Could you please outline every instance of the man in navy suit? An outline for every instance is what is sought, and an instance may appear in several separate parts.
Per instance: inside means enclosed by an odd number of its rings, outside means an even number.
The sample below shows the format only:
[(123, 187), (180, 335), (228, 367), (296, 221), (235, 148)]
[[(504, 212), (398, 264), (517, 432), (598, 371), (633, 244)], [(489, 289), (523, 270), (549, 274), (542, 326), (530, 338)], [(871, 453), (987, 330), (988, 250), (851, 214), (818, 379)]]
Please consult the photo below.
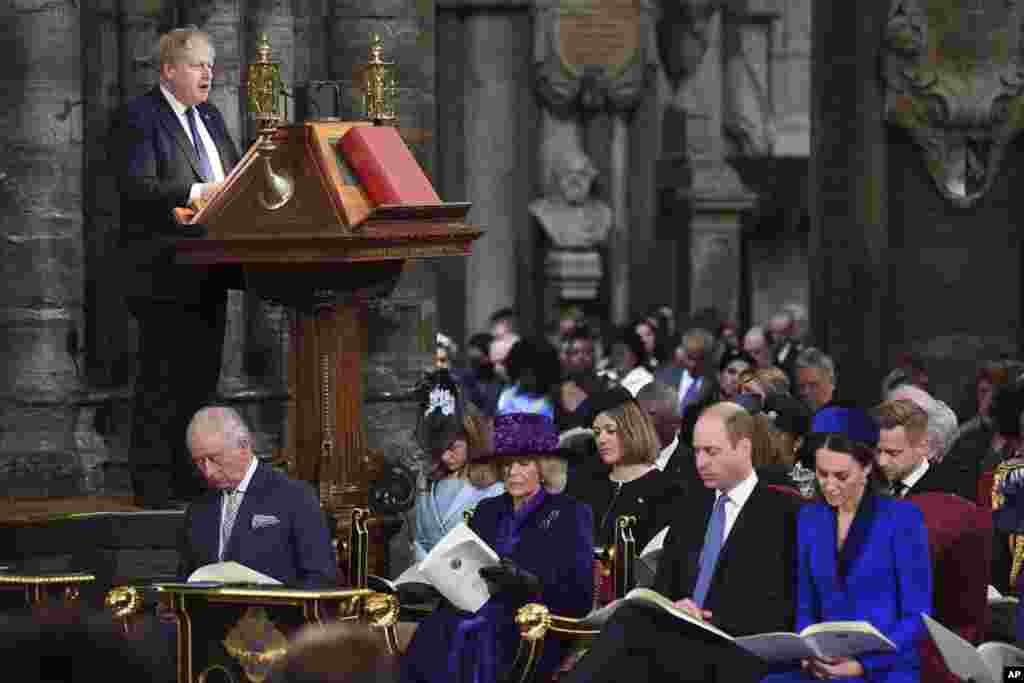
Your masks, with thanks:
[(325, 517), (309, 484), (291, 479), (257, 460), (252, 451), (249, 431), (235, 410), (223, 407), (208, 407), (199, 411), (188, 426), (187, 439), (191, 459), (212, 490), (188, 506), (181, 545), (179, 574), (184, 579), (200, 566), (221, 561), (234, 561), (274, 578), (289, 586), (309, 588), (328, 588), (336, 585), (336, 562)]
[(163, 507), (170, 499), (191, 500), (203, 489), (180, 439), (192, 414), (214, 397), (219, 376), (224, 333), (226, 292), (229, 282), (226, 271), (206, 271), (174, 264), (174, 241), (179, 238), (200, 236), (201, 230), (177, 224), (172, 215), (173, 208), (199, 204), (214, 194), (239, 157), (221, 114), (208, 100), (212, 79), (215, 52), (208, 35), (194, 28), (173, 29), (159, 40), (160, 82), (153, 90), (128, 102), (115, 118), (110, 138), (121, 198), (121, 227), (120, 238), (127, 305), (139, 322), (139, 360), (131, 440), (133, 487), (137, 502), (149, 507)]

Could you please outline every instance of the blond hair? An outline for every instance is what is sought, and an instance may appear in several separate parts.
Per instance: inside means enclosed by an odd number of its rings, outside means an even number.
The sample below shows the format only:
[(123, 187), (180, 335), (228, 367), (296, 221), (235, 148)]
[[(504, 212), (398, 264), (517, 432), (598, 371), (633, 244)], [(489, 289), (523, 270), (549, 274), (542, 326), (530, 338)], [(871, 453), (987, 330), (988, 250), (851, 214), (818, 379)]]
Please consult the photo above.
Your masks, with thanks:
[(911, 444), (918, 444), (922, 438), (927, 435), (929, 418), (927, 413), (912, 401), (904, 399), (888, 400), (875, 407), (872, 411), (872, 415), (878, 423), (880, 429), (889, 430), (903, 427)]
[(215, 58), (215, 51), (210, 35), (195, 26), (187, 26), (187, 27), (172, 29), (162, 36), (159, 41), (157, 58), (160, 66), (177, 64), (185, 61), (201, 46), (207, 47), (210, 53), (211, 61)]
[(634, 464), (651, 464), (655, 462), (660, 452), (660, 443), (655, 429), (650, 419), (635, 400), (629, 400), (618, 406), (599, 413), (605, 415), (615, 422), (622, 445), (622, 455), (621, 464), (625, 465)]

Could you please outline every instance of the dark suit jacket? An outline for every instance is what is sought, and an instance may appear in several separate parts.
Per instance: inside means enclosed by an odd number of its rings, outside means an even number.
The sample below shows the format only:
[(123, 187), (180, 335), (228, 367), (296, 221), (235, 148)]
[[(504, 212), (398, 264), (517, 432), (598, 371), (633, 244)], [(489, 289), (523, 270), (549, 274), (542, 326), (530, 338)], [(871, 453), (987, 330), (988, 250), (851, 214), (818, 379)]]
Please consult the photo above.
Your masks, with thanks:
[[(157, 300), (187, 302), (199, 302), (210, 288), (223, 290), (222, 275), (204, 277), (194, 269), (174, 265), (173, 239), (183, 236), (183, 230), (175, 223), (172, 212), (174, 208), (187, 206), (190, 186), (204, 181), (199, 173), (199, 160), (189, 136), (159, 88), (155, 89), (128, 102), (116, 115), (110, 137), (121, 197), (121, 231), (120, 235), (126, 290), (131, 301)], [(221, 114), (212, 103), (202, 103), (196, 108), (216, 146), (226, 174), (238, 162), (239, 155)]]
[(697, 473), (695, 457), (693, 450), (689, 445), (685, 444), (680, 436), (675, 449), (669, 457), (663, 472), (687, 490), (693, 489), (700, 490), (705, 486)]
[[(337, 565), (325, 517), (311, 487), (306, 483), (294, 480), (266, 465), (259, 464), (242, 499), (224, 559), (237, 562), (274, 578), (289, 586), (327, 588), (337, 586)], [(218, 561), (218, 553), (222, 497), (220, 491), (209, 491), (190, 505), (187, 511), (181, 544), (179, 573), (183, 580), (198, 567)], [(276, 523), (256, 527), (253, 520), (256, 515), (277, 519)]]
[(944, 461), (937, 464), (932, 463), (924, 475), (909, 489), (904, 493), (903, 497), (929, 492), (953, 493), (973, 502), (976, 496), (977, 485), (976, 480), (972, 481), (968, 473), (962, 472), (953, 461)]
[(799, 574), (796, 628), (800, 630), (811, 624), (831, 620), (867, 620), (897, 645), (897, 652), (858, 657), (866, 672), (866, 679), (846, 679), (850, 681), (868, 680), (886, 683), (909, 683), (919, 680), (919, 642), (924, 635), (924, 625), (920, 613), (932, 613), (932, 576), (927, 534), (922, 513), (912, 503), (885, 496), (865, 495), (851, 525), (841, 552), (837, 553), (835, 511), (825, 504), (806, 505), (800, 511), (798, 524)]
[[(796, 514), (800, 502), (792, 496), (770, 489), (758, 482), (735, 522), (722, 549), (704, 605), (713, 614), (712, 622), (733, 636), (740, 636), (766, 632), (791, 630), (794, 618), (795, 580)], [(655, 578), (655, 589), (674, 601), (691, 596), (699, 573), (699, 559), (714, 501), (714, 491), (693, 491), (680, 502), (678, 515), (669, 532)]]

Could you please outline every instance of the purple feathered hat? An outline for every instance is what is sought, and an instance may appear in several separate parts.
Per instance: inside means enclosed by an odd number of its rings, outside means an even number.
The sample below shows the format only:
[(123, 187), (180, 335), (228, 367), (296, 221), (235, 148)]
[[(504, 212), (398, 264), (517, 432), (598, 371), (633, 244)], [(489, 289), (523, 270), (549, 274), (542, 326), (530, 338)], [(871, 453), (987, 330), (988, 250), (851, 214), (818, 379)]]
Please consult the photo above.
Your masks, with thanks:
[(494, 420), (493, 453), (495, 457), (540, 455), (553, 456), (559, 455), (558, 444), (558, 433), (552, 420), (544, 415), (521, 413), (497, 415)]

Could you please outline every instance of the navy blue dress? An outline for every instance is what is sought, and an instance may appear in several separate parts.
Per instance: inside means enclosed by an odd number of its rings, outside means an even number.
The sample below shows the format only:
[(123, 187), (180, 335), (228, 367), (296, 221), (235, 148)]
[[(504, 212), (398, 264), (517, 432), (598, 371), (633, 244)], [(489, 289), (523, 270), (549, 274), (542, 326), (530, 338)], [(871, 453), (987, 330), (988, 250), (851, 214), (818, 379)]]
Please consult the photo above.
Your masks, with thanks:
[[(583, 617), (591, 608), (593, 597), (593, 542), (592, 517), (589, 507), (563, 495), (545, 493), (542, 489), (518, 511), (513, 511), (511, 495), (506, 494), (481, 501), (470, 522), (474, 531), (498, 553), (539, 578), (543, 586), (542, 594), (528, 599), (497, 592), (476, 614), (462, 612), (445, 603), (420, 624), (402, 660), (402, 681), (408, 683), (493, 683), (512, 666), (519, 646), (519, 633), (514, 621), (516, 611), (528, 601), (540, 601), (558, 615)], [(537, 670), (542, 678), (556, 667), (563, 655), (561, 643), (546, 642)]]

